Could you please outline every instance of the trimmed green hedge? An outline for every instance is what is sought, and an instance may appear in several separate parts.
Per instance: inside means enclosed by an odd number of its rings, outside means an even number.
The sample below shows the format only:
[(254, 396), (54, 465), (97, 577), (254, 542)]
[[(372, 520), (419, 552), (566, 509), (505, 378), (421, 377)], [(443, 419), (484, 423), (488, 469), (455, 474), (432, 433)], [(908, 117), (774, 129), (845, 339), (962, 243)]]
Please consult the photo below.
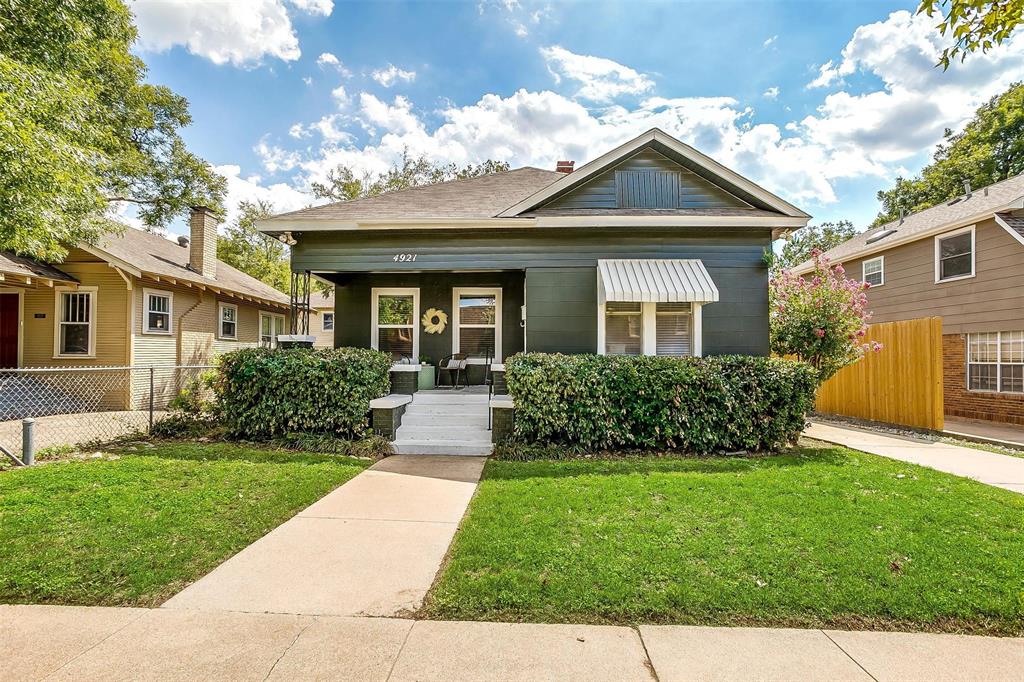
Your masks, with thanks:
[(229, 436), (254, 439), (280, 437), (292, 432), (330, 433), (342, 438), (360, 438), (368, 429), (369, 401), (388, 394), (391, 359), (387, 354), (373, 350), (352, 348), (328, 349), (274, 349), (254, 348), (235, 351), (221, 356), (216, 385), (222, 417)]
[(517, 442), (573, 445), (592, 450), (617, 449), (672, 449), (695, 453), (774, 450), (794, 441), (804, 426), (805, 415), (812, 409), (817, 385), (815, 371), (807, 364), (783, 359), (742, 356), (725, 356), (683, 359), (645, 356), (613, 356), (528, 353), (514, 356), (506, 362), (506, 382), (515, 403), (514, 431)]

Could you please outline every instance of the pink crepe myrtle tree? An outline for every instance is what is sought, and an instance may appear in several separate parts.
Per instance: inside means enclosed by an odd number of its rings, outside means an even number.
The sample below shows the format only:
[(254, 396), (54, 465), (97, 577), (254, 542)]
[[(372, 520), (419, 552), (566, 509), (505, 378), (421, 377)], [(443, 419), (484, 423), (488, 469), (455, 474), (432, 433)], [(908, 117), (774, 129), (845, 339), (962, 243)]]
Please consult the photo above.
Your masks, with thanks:
[(770, 279), (769, 284), (771, 350), (778, 355), (793, 356), (810, 364), (818, 370), (820, 382), (824, 382), (842, 368), (859, 360), (868, 352), (879, 352), (882, 348), (881, 343), (865, 341), (870, 313), (867, 309), (867, 283), (847, 278), (841, 264), (831, 264), (829, 259), (816, 249), (812, 252), (815, 270), (803, 277), (784, 270)]

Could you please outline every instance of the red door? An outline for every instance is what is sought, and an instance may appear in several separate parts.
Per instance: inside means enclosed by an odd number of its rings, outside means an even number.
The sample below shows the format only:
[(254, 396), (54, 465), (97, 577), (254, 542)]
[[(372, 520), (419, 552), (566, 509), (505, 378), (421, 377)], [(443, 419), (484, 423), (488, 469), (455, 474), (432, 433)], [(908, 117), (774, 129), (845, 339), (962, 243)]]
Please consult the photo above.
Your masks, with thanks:
[(19, 295), (15, 293), (0, 294), (0, 368), (16, 368), (18, 364)]

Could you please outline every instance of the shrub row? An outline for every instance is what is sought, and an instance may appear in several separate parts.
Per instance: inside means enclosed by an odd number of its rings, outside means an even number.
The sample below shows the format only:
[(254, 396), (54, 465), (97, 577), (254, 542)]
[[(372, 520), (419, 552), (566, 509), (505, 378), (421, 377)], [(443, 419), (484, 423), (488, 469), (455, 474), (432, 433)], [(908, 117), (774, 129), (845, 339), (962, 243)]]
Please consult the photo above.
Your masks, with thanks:
[(292, 432), (329, 433), (341, 438), (360, 438), (368, 429), (369, 401), (388, 394), (391, 360), (387, 354), (373, 350), (352, 348), (328, 349), (268, 349), (258, 348), (235, 351), (222, 356), (215, 385), (219, 400), (220, 413), (229, 436), (252, 439), (280, 437)]
[(514, 438), (519, 442), (578, 446), (588, 450), (625, 449), (679, 450), (699, 454), (740, 450), (755, 451), (777, 449), (795, 440), (804, 426), (805, 415), (812, 408), (817, 381), (814, 369), (803, 363), (784, 359), (742, 356), (695, 358), (638, 357), (528, 353), (516, 355), (506, 362), (507, 387), (515, 402)]

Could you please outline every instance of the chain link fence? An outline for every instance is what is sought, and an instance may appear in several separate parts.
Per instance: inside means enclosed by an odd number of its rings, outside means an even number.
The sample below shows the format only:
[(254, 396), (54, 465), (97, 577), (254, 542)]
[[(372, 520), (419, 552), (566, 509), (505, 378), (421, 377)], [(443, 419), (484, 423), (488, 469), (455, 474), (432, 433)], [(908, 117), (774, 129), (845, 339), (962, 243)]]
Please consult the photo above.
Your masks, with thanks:
[(22, 451), (23, 419), (34, 418), (34, 448), (38, 450), (62, 446), (79, 446), (108, 441), (129, 435), (147, 433), (154, 423), (165, 416), (170, 402), (184, 389), (198, 385), (204, 373), (214, 368), (208, 365), (181, 366), (83, 367), (15, 369), (0, 370), (0, 449), (20, 458)]

